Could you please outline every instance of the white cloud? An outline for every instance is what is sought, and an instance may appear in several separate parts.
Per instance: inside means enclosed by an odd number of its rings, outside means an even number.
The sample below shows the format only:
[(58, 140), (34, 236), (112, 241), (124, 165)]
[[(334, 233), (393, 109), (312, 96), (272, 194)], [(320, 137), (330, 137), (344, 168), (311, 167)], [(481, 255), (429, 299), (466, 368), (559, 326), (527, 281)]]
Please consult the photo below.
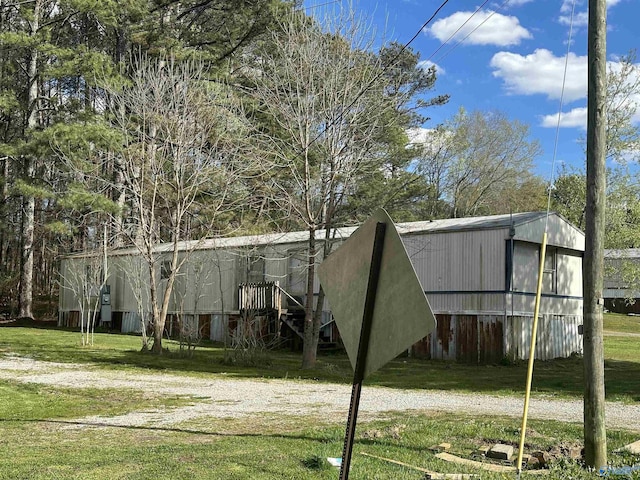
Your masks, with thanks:
[[(560, 9), (560, 12), (566, 14), (570, 14), (572, 10), (587, 4), (587, 0), (563, 0), (563, 2)], [(574, 5), (575, 3), (575, 7), (574, 9)]]
[[(573, 0), (564, 0), (560, 10), (561, 14), (557, 19), (560, 24), (567, 26), (571, 25), (571, 16)], [(586, 27), (588, 24), (588, 11), (586, 10), (578, 12), (576, 8), (574, 14), (573, 23), (573, 27), (576, 28)], [(623, 0), (606, 0), (607, 8), (613, 7)], [(577, 0), (575, 2), (576, 7), (582, 6), (585, 2)]]
[[(519, 20), (514, 16), (509, 16), (489, 11), (483, 11), (478, 13), (470, 19), (452, 39), (457, 42), (469, 35), (465, 43), (476, 45), (489, 45), (504, 46), (517, 45), (524, 39), (532, 38), (530, 32), (519, 24)], [(430, 27), (425, 30), (439, 40), (444, 42), (472, 16), (473, 12), (461, 11), (437, 21)]]
[(417, 65), (420, 69), (426, 70), (433, 66), (436, 70), (436, 73), (442, 75), (446, 74), (446, 72), (444, 68), (443, 68), (439, 65), (433, 62), (428, 60), (423, 60), (425, 61), (420, 61)]
[[(623, 93), (616, 96), (610, 108), (623, 112), (629, 112), (631, 116), (631, 121), (636, 125), (640, 124), (640, 92), (637, 92), (640, 81), (640, 64), (635, 64), (634, 69), (624, 74), (627, 75), (625, 85), (617, 87)], [(575, 108), (567, 112), (563, 112), (560, 118), (560, 126), (573, 128), (575, 127), (586, 129), (587, 119), (587, 107)], [(541, 127), (557, 127), (558, 118), (557, 114), (543, 116), (541, 122)], [(620, 75), (622, 68), (622, 64), (618, 61), (612, 61), (607, 63), (608, 71)], [(629, 92), (625, 91), (625, 87), (631, 89)]]
[[(588, 24), (588, 11), (580, 12), (574, 14), (573, 21), (573, 27), (575, 28), (586, 27)], [(560, 15), (558, 18), (558, 22), (563, 25), (567, 26), (571, 25), (571, 15)]]
[(423, 128), (419, 127), (417, 128), (407, 129), (407, 134), (410, 144), (423, 144), (428, 142), (433, 131), (433, 129)]
[[(554, 56), (552, 52), (545, 49), (538, 49), (528, 56), (509, 52), (500, 52), (494, 55), (489, 65), (494, 69), (493, 74), (496, 78), (501, 78), (507, 91), (512, 94), (522, 94), (526, 95), (541, 94), (550, 99), (559, 99), (561, 95), (565, 58)], [(567, 68), (567, 74), (564, 98), (567, 103), (585, 97), (587, 89), (587, 57), (570, 53)]]
[(508, 4), (509, 7), (515, 7), (523, 5), (527, 3), (529, 3), (534, 0), (511, 0)]
[[(587, 120), (587, 107), (578, 107), (580, 108), (575, 108), (567, 112), (563, 112), (560, 116), (560, 127), (567, 128), (581, 128), (586, 130)], [(556, 128), (558, 123), (558, 114), (545, 115), (542, 117), (541, 126), (548, 128)]]

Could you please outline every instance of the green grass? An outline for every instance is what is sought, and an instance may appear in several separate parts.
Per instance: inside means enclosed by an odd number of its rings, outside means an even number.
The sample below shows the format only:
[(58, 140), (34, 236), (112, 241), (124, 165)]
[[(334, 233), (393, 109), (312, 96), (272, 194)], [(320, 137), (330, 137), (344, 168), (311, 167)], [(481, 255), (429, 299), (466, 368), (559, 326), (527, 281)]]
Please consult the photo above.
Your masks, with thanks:
[(604, 330), (609, 331), (628, 333), (640, 334), (640, 316), (634, 316), (612, 313), (608, 313), (604, 315)]
[[(265, 418), (256, 429), (254, 420), (201, 422), (198, 429), (108, 428), (66, 428), (66, 424), (39, 422), (5, 425), (0, 443), (4, 460), (0, 464), (0, 479), (189, 479), (336, 479), (338, 471), (324, 464), (324, 458), (341, 456), (344, 429), (342, 425), (326, 425), (313, 418), (298, 418), (296, 423), (282, 424), (275, 418)], [(362, 452), (445, 473), (463, 473), (472, 471), (468, 467), (458, 466), (437, 459), (427, 449), (444, 441), (451, 443), (453, 453), (467, 457), (479, 446), (499, 441), (516, 445), (518, 441), (518, 422), (513, 419), (451, 415), (395, 415), (383, 420), (358, 424), (350, 479), (419, 479), (423, 476), (420, 472), (361, 455)], [(583, 432), (579, 425), (548, 421), (530, 421), (526, 451), (548, 450), (555, 446), (570, 446), (578, 444)], [(597, 479), (597, 475), (588, 473), (573, 461), (561, 460), (554, 465), (547, 479)], [(633, 434), (617, 431), (608, 431), (610, 462), (614, 465), (633, 465), (637, 458), (611, 453), (614, 449), (634, 440)], [(511, 478), (505, 475), (483, 472), (480, 478), (488, 480)]]
[[(223, 375), (228, 377), (297, 378), (325, 382), (351, 383), (352, 377), (351, 366), (345, 354), (339, 353), (320, 355), (316, 368), (309, 370), (300, 370), (300, 354), (283, 351), (270, 352), (267, 361), (252, 367), (223, 364), (223, 346), (208, 343), (197, 348), (193, 358), (185, 358), (179, 354), (178, 344), (173, 341), (163, 342), (170, 350), (161, 357), (140, 352), (140, 338), (132, 335), (96, 334), (94, 346), (80, 346), (80, 333), (67, 331), (17, 327), (0, 329), (0, 352), (13, 353), (51, 361), (95, 364), (103, 368), (148, 371), (159, 370), (196, 376)], [(391, 362), (367, 379), (367, 384), (396, 388), (433, 389), (500, 394), (523, 394), (526, 375), (526, 362), (519, 362), (514, 365), (473, 365), (405, 358), (400, 358)], [(605, 336), (606, 374), (605, 378), (607, 399), (640, 402), (640, 337)], [(565, 397), (582, 397), (583, 366), (581, 357), (535, 362), (532, 394)]]
[[(171, 427), (109, 427), (84, 425), (76, 419), (90, 415), (118, 415), (126, 412), (198, 402), (197, 398), (160, 397), (135, 391), (108, 389), (68, 389), (0, 380), (0, 479), (172, 479), (335, 479), (339, 475), (322, 460), (341, 455), (344, 432), (343, 420), (267, 415), (236, 419), (209, 419), (189, 422)], [(344, 354), (321, 355), (316, 369), (301, 371), (299, 354), (278, 351), (269, 355), (270, 363), (252, 367), (222, 364), (223, 348), (210, 343), (198, 348), (193, 358), (181, 358), (176, 342), (166, 342), (170, 352), (160, 357), (140, 352), (140, 339), (136, 336), (97, 334), (94, 347), (79, 346), (80, 333), (17, 327), (0, 329), (0, 354), (12, 353), (45, 360), (92, 364), (91, 368), (123, 369), (138, 372), (165, 371), (181, 375), (289, 378), (351, 383), (351, 367)], [(446, 473), (465, 473), (470, 469), (439, 461), (427, 449), (444, 441), (452, 443), (454, 453), (467, 457), (477, 446), (499, 442), (518, 444), (519, 419), (484, 416), (394, 414), (373, 422), (359, 421), (350, 479), (421, 479), (422, 473), (359, 454), (363, 452)], [(524, 389), (526, 364), (477, 366), (398, 358), (366, 380), (368, 385), (521, 395)], [(640, 402), (640, 339), (632, 337), (605, 337), (607, 398)], [(534, 395), (581, 397), (582, 359), (573, 358), (535, 363)], [(526, 451), (547, 450), (554, 446), (581, 444), (583, 434), (581, 425), (550, 421), (529, 420)], [(609, 463), (619, 466), (639, 464), (640, 458), (612, 453), (614, 449), (638, 439), (636, 433), (608, 430)], [(560, 460), (545, 479), (597, 479), (574, 461)], [(511, 478), (500, 474), (481, 473), (482, 480)], [(636, 472), (628, 479), (640, 479), (640, 473)]]
[[(300, 354), (283, 351), (269, 352), (268, 361), (252, 367), (223, 364), (223, 346), (208, 343), (197, 348), (193, 358), (184, 358), (179, 354), (178, 343), (171, 341), (163, 342), (170, 350), (161, 357), (140, 352), (140, 337), (127, 335), (95, 334), (95, 346), (85, 347), (79, 346), (80, 336), (77, 332), (16, 327), (0, 329), (0, 352), (19, 354), (50, 361), (84, 363), (93, 363), (103, 368), (148, 371), (158, 370), (196, 376), (219, 375), (250, 378), (297, 378), (325, 382), (351, 383), (352, 371), (346, 355), (339, 353), (320, 355), (316, 368), (309, 370), (300, 370)], [(367, 384), (396, 388), (433, 389), (500, 394), (523, 394), (526, 375), (526, 362), (519, 362), (514, 365), (473, 365), (405, 358), (400, 358), (393, 361), (367, 379)], [(607, 399), (640, 402), (640, 337), (605, 336), (606, 374), (605, 378)], [(565, 397), (582, 397), (583, 366), (581, 357), (535, 362), (532, 394)]]
[(148, 409), (164, 407), (172, 407), (194, 403), (189, 397), (145, 394), (130, 389), (77, 389), (57, 388), (40, 384), (22, 383), (15, 381), (0, 380), (0, 418), (4, 421), (27, 421), (56, 418), (67, 418), (94, 415), (112, 416), (125, 413), (137, 409)]

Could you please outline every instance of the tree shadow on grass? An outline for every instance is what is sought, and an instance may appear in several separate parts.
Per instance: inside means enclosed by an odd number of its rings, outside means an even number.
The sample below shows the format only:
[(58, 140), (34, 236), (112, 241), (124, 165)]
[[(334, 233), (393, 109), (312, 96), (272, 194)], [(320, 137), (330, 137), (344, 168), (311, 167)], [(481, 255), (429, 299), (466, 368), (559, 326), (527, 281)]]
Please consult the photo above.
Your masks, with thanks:
[[(155, 372), (222, 375), (228, 378), (249, 378), (300, 379), (347, 384), (351, 383), (353, 374), (350, 362), (344, 353), (319, 353), (316, 369), (301, 370), (301, 357), (299, 353), (281, 350), (267, 352), (268, 361), (258, 365), (243, 366), (224, 362), (224, 349), (222, 345), (206, 342), (196, 349), (192, 357), (183, 357), (176, 342), (167, 342), (170, 350), (161, 356), (131, 349), (130, 335), (120, 334), (108, 335), (110, 343), (97, 340), (95, 348), (86, 349), (64, 343), (67, 339), (54, 343), (48, 338), (41, 340), (42, 346), (33, 343), (33, 336), (26, 334), (9, 339), (6, 343), (18, 352), (47, 360), (84, 363), (89, 362), (106, 367), (132, 367)], [(525, 391), (527, 363), (521, 362), (493, 365), (472, 365), (460, 363), (399, 357), (364, 380), (366, 386), (375, 385), (393, 388), (420, 389), (486, 393), (512, 393), (523, 395)], [(577, 398), (584, 396), (582, 357), (574, 356), (569, 358), (535, 362), (533, 377), (533, 392)], [(640, 361), (607, 360), (605, 364), (606, 395), (608, 400), (640, 401)]]

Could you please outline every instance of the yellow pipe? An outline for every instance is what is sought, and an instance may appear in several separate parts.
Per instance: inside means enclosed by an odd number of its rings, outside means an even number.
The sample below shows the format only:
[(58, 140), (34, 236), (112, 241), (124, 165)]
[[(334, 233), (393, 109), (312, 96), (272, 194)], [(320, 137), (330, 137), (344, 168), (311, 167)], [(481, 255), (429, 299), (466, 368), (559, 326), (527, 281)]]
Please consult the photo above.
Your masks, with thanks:
[(538, 320), (543, 279), (544, 265), (546, 252), (547, 238), (547, 234), (545, 230), (542, 241), (539, 267), (537, 288), (534, 311), (533, 323), (531, 337), (530, 354), (529, 356), (524, 408), (520, 436), (517, 464), (517, 475), (519, 479), (522, 469), (522, 462), (526, 429), (529, 403), (535, 352)]

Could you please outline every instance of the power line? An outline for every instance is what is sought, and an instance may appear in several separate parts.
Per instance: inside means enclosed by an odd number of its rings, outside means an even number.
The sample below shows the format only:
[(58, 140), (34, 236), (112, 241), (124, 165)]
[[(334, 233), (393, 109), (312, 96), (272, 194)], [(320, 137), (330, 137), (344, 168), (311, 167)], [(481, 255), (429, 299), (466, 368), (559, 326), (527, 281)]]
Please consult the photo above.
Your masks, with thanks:
[(308, 10), (338, 3), (340, 3), (344, 0), (333, 0), (324, 3), (306, 6), (302, 7), (305, 9), (303, 10)]
[(485, 0), (462, 25), (449, 36), (431, 55), (427, 60), (429, 60), (434, 57), (437, 53), (441, 49), (464, 27), (480, 10), (482, 10), (489, 0)]
[[(475, 27), (463, 38), (454, 45), (436, 60), (438, 62), (442, 61), (445, 58), (476, 31), (490, 19), (500, 10), (506, 6), (511, 0), (506, 0), (493, 11), (481, 22)], [(431, 59), (443, 45), (444, 46), (464, 25), (464, 24), (442, 45), (436, 51), (429, 59)], [(471, 15), (465, 24), (488, 2), (485, 1), (482, 6)]]
[(575, 0), (573, 0), (571, 14), (570, 18), (569, 33), (567, 45), (567, 52), (566, 52), (561, 91), (558, 114), (558, 118), (554, 143), (554, 148), (552, 160), (552, 165), (549, 183), (547, 207), (547, 215), (549, 215), (551, 200), (551, 189), (554, 182), (555, 171), (555, 166), (557, 155), (561, 120), (564, 98), (569, 56), (571, 49), (572, 34), (574, 18)]

